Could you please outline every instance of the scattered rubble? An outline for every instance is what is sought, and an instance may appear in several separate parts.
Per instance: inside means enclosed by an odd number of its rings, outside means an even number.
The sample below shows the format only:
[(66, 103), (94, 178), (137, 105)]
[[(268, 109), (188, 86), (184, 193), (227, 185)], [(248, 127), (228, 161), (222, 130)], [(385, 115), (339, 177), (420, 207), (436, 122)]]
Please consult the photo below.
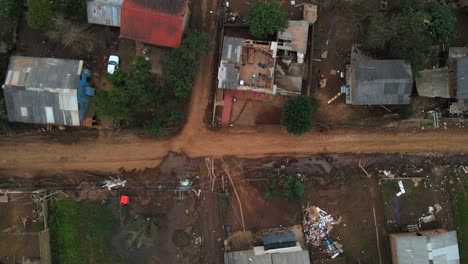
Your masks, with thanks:
[(125, 187), (125, 185), (127, 181), (125, 180), (121, 180), (119, 175), (117, 179), (116, 179), (110, 176), (110, 180), (106, 180), (102, 183), (105, 184), (101, 187), (105, 188), (104, 187), (108, 189), (109, 191), (115, 188)]
[(343, 253), (343, 245), (332, 239), (329, 235), (330, 231), (332, 230), (334, 225), (340, 224), (342, 220), (341, 216), (336, 222), (331, 215), (326, 212), (318, 207), (314, 206), (309, 206), (303, 209), (303, 230), (305, 237), (306, 243), (308, 243), (315, 247), (323, 248), (326, 253), (332, 258), (336, 258), (340, 253)]

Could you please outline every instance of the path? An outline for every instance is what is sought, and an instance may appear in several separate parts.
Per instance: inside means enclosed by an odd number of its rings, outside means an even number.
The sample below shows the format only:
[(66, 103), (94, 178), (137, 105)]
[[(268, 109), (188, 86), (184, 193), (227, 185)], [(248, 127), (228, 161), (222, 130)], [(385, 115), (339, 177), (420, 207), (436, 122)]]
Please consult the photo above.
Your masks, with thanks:
[[(215, 49), (212, 49), (206, 56), (202, 56), (200, 62), (200, 72), (195, 79), (187, 122), (182, 132), (175, 137), (158, 140), (140, 139), (133, 139), (125, 141), (109, 142), (99, 140), (82, 142), (73, 144), (49, 143), (44, 140), (32, 140), (28, 137), (19, 136), (0, 139), (0, 167), (10, 173), (27, 177), (42, 171), (59, 170), (84, 170), (113, 171), (123, 167), (129, 169), (151, 167), (156, 167), (168, 151), (183, 152), (192, 157), (231, 155), (250, 158), (277, 155), (329, 153), (378, 153), (424, 153), (433, 152), (453, 154), (468, 153), (468, 129), (433, 130), (413, 132), (409, 131), (391, 132), (345, 129), (339, 129), (324, 133), (314, 131), (302, 136), (291, 136), (278, 126), (265, 126), (242, 128), (227, 128), (216, 131), (209, 130), (204, 122), (205, 112), (208, 103), (215, 73), (214, 56)], [(216, 32), (216, 14), (206, 10), (217, 10), (217, 0), (202, 0), (202, 31), (209, 32)], [(210, 34), (211, 41), (215, 42), (216, 34)]]

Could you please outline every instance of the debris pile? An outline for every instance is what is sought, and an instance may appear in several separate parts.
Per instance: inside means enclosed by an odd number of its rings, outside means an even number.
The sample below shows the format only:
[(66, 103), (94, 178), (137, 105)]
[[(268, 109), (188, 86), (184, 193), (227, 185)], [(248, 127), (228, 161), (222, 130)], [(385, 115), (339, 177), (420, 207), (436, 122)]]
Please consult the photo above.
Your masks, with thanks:
[(326, 253), (332, 258), (336, 257), (341, 253), (343, 253), (343, 245), (334, 240), (329, 236), (330, 232), (333, 228), (333, 226), (339, 224), (342, 220), (341, 216), (336, 222), (331, 215), (326, 212), (318, 207), (314, 206), (309, 206), (303, 209), (303, 230), (305, 237), (306, 242), (310, 244), (315, 247), (323, 248)]
[(125, 185), (127, 181), (125, 180), (121, 180), (119, 175), (117, 179), (116, 179), (110, 176), (109, 175), (110, 179), (111, 180), (107, 180), (103, 181), (103, 184), (105, 184), (101, 187), (106, 188), (109, 190), (109, 191), (115, 188), (118, 188), (125, 187)]

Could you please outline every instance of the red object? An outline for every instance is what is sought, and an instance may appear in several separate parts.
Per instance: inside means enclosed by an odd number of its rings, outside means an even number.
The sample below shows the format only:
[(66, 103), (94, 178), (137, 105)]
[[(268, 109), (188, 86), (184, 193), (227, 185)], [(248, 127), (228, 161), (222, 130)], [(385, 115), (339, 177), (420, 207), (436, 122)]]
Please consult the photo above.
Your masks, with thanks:
[(130, 39), (159, 46), (174, 47), (180, 46), (184, 29), (184, 16), (188, 8), (188, 0), (125, 0), (121, 8), (121, 25), (120, 33), (123, 38)]
[(121, 195), (120, 202), (122, 205), (127, 205), (129, 202), (129, 197), (124, 195)]

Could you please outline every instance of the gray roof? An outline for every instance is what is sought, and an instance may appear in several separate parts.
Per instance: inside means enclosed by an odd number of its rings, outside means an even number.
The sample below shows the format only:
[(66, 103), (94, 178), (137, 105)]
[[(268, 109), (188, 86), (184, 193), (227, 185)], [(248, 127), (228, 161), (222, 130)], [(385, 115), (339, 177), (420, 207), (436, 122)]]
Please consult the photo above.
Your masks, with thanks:
[(396, 237), (396, 245), (398, 264), (419, 264), (428, 263), (432, 259), (434, 264), (460, 264), (456, 231), (451, 231), (435, 236), (402, 236)]
[(221, 61), (227, 61), (236, 63), (240, 61), (240, 57), (242, 50), (242, 46), (245, 39), (243, 38), (231, 37), (225, 36), (223, 42), (223, 48)]
[(9, 121), (30, 123), (66, 125), (79, 125), (79, 117), (77, 93), (80, 77), (82, 71), (83, 61), (46, 58), (39, 58), (12, 56), (10, 62), (5, 82), (2, 87), (4, 92), (5, 100)]
[(233, 89), (237, 88), (238, 84), (239, 74), (239, 69), (235, 67), (235, 64), (226, 62), (221, 62), (221, 64), (218, 70), (218, 82), (219, 80), (218, 88), (229, 89)]
[(224, 254), (224, 264), (248, 264), (252, 263), (267, 264), (310, 264), (309, 254), (307, 250), (300, 251), (296, 252), (280, 253), (259, 255), (254, 255), (254, 250), (248, 250), (244, 251), (228, 252)]
[(419, 95), (425, 97), (435, 97), (450, 98), (449, 83), (449, 76), (448, 67), (444, 67), (442, 68), (420, 71), (420, 77), (416, 79), (416, 87)]
[(402, 60), (361, 60), (352, 62), (353, 68), (353, 73), (354, 77), (351, 84), (351, 103), (354, 105), (376, 105), (380, 104), (385, 105), (409, 104), (413, 83), (411, 67)]
[(87, 2), (87, 11), (88, 23), (106, 25), (120, 27), (121, 17), (121, 8), (123, 0), (92, 0)]
[(457, 98), (460, 99), (468, 99), (468, 56), (465, 56), (465, 57), (457, 59)]

